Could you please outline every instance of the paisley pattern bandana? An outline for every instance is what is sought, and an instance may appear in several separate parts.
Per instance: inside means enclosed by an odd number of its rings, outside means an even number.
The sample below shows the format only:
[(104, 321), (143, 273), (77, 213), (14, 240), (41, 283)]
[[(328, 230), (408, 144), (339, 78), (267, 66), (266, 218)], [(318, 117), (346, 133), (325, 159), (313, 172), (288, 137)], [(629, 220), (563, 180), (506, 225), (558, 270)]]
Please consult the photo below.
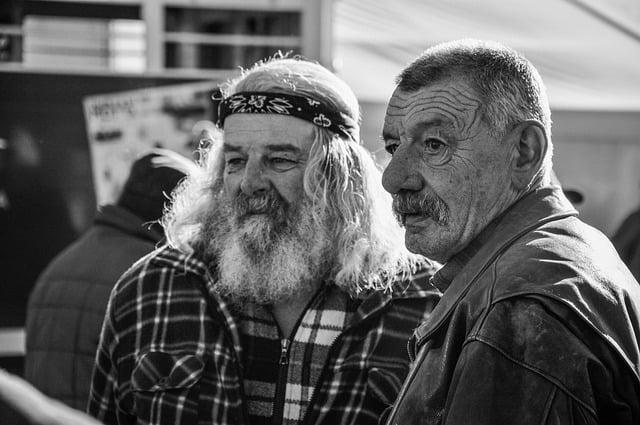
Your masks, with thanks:
[(307, 121), (319, 127), (327, 129), (341, 136), (346, 137), (356, 142), (356, 126), (355, 121), (345, 115), (341, 114), (320, 102), (309, 97), (266, 92), (239, 92), (221, 100), (218, 107), (218, 125), (221, 129), (225, 120), (229, 115), (238, 113), (273, 114), (290, 115)]

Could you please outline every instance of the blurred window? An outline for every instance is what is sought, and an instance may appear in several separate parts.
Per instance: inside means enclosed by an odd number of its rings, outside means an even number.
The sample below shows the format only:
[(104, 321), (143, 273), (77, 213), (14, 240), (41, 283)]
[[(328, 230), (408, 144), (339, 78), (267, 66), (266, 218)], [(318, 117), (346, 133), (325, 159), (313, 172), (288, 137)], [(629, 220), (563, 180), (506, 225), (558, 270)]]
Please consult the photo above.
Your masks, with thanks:
[(206, 68), (231, 69), (240, 66), (247, 66), (256, 61), (272, 55), (277, 51), (299, 53), (301, 49), (301, 12), (296, 11), (230, 10), (174, 7), (167, 7), (165, 11), (165, 67), (170, 68)]

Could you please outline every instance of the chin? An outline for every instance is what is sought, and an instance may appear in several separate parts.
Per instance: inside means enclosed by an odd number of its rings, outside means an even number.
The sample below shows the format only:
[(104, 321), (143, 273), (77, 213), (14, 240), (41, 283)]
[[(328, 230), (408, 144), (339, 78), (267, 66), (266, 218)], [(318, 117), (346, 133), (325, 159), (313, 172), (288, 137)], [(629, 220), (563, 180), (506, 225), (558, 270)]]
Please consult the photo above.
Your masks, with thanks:
[(428, 258), (428, 259), (443, 263), (448, 259), (443, 253), (439, 246), (432, 243), (436, 241), (433, 235), (418, 233), (411, 233), (407, 232), (405, 235), (405, 245), (408, 251)]
[(419, 233), (413, 233), (405, 232), (405, 245), (408, 250), (413, 253), (421, 255), (426, 256), (425, 251), (429, 249), (425, 244), (427, 238)]

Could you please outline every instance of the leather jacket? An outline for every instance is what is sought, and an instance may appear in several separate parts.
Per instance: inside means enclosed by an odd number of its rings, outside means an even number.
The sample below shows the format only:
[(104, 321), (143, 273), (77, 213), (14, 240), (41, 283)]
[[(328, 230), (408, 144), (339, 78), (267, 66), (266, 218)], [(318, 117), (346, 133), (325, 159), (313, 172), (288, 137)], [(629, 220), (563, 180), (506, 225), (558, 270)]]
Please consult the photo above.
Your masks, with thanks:
[(385, 423), (394, 425), (429, 424), (640, 424), (640, 287), (603, 234), (579, 220), (577, 214), (558, 187), (551, 186), (534, 191), (521, 199), (481, 234), (480, 244), (465, 254), (457, 269), (447, 263), (433, 279), (444, 281), (444, 295), (430, 317), (415, 332), (409, 345), (413, 366)]

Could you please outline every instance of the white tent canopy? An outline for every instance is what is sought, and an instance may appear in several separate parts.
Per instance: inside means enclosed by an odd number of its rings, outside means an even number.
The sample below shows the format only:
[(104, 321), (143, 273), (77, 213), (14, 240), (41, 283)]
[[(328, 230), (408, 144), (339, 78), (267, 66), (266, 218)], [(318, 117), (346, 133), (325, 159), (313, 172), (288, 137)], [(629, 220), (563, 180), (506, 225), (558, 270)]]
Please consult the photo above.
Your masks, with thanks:
[(546, 83), (552, 108), (570, 110), (640, 110), (640, 32), (608, 20), (576, 1), (566, 0), (539, 0), (535, 1), (513, 0), (394, 0), (390, 1), (368, 0), (336, 0), (334, 4), (334, 66), (339, 75), (349, 83), (362, 101), (381, 102), (387, 100), (393, 89), (395, 76), (421, 51), (439, 42), (465, 38), (474, 38), (499, 41), (523, 53), (538, 69)]
[[(586, 199), (578, 208), (583, 219), (608, 234), (612, 233), (626, 215), (640, 204), (640, 99), (640, 2), (635, 0), (364, 0), (334, 0), (334, 66), (338, 74), (352, 86), (363, 106), (362, 136), (365, 144), (382, 164), (387, 160), (380, 137), (386, 102), (393, 91), (395, 76), (423, 50), (440, 42), (464, 38), (474, 38), (498, 41), (524, 53), (538, 69), (547, 86), (552, 111), (554, 143), (554, 168), (561, 181), (568, 187), (580, 190)], [(603, 14), (617, 7), (618, 12), (624, 10), (627, 16)]]

